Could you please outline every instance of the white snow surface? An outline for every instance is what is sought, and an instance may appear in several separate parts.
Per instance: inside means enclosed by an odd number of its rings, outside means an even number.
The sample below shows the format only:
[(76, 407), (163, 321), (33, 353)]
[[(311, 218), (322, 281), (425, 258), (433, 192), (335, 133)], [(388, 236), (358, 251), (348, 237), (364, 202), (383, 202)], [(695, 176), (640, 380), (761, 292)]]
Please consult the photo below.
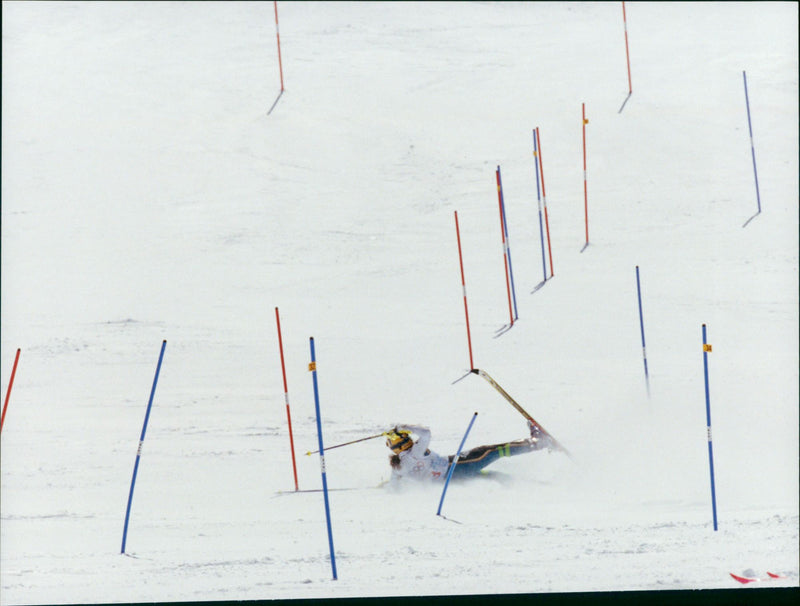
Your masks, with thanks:
[[(280, 89), (273, 3), (2, 3), (2, 382), (4, 398), (17, 348), (22, 350), (2, 433), (0, 603), (13, 604), (695, 589), (734, 588), (729, 572), (770, 570), (786, 578), (759, 586), (798, 585), (798, 8), (796, 3), (627, 3), (633, 93), (620, 113), (628, 88), (621, 3), (278, 3), (285, 91), (268, 116)], [(279, 307), (300, 489), (321, 487), (316, 422), (308, 337), (315, 339), (322, 429), (326, 447), (377, 433), (403, 422), (430, 426), (434, 451), (454, 453), (474, 411), (479, 413), (465, 447), (526, 437), (525, 420), (475, 374), (455, 383), (470, 367), (453, 211), (458, 210), (475, 367), (485, 369), (573, 454), (541, 453), (497, 461), (488, 477), (449, 486), (441, 517), (436, 515), (442, 487), (374, 488), (389, 476), (388, 451), (378, 438), (326, 453), (326, 476), (329, 495), (338, 580), (333, 581), (321, 492), (295, 493), (275, 310)], [(540, 127), (554, 276), (536, 291), (543, 276), (531, 134)], [(501, 166), (519, 319), (509, 331), (494, 335), (509, 320), (495, 176)], [(125, 555), (119, 552), (131, 477), (160, 347), (167, 344), (140, 461)], [(708, 365), (719, 529), (713, 531), (701, 325), (708, 326)], [(586, 103), (590, 246), (584, 251), (581, 103)], [(757, 204), (742, 73), (746, 69), (762, 212), (749, 223)], [(651, 396), (646, 389), (635, 280), (640, 266)]]

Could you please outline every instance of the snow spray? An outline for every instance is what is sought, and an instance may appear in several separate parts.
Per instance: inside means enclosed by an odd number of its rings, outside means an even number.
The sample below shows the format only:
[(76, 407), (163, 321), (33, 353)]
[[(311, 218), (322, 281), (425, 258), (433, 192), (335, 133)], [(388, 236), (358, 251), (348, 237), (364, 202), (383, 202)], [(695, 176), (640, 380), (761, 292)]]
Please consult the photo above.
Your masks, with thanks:
[(533, 140), (533, 145), (534, 149), (533, 153), (534, 161), (534, 170), (536, 178), (538, 213), (540, 231), (541, 253), (542, 257), (543, 279), (542, 284), (544, 284), (547, 280), (544, 244), (543, 222), (542, 217), (542, 203), (540, 195), (538, 151), (536, 129), (532, 130)]
[(708, 452), (709, 457), (710, 479), (712, 501), (713, 523), (714, 532), (718, 530), (715, 490), (715, 482), (713, 458), (710, 404), (708, 370), (708, 355), (712, 350), (712, 346), (707, 343), (707, 337), (706, 326), (704, 323), (702, 327), (705, 391), (707, 426)]
[(470, 431), (478, 414), (479, 413), (475, 412), (462, 439), (458, 449), (451, 462), (446, 480), (444, 485), (437, 512), (437, 516), (441, 516), (441, 512), (443, 503), (447, 489), (465, 442)]
[(642, 303), (639, 270), (639, 266), (636, 266), (636, 271), (637, 291), (639, 314), (641, 335), (645, 377), (648, 397), (650, 397), (649, 377), (645, 341), (645, 335), (643, 321)]
[[(496, 178), (502, 237), (502, 242), (504, 257), (507, 287), (509, 302), (510, 324), (512, 327), (514, 322), (518, 318), (516, 298), (514, 285), (510, 246), (508, 235), (507, 220), (504, 203), (500, 170), (500, 166), (497, 166), (496, 173)], [(512, 296), (513, 298), (513, 314), (512, 311)]]
[(12, 370), (2, 411), (2, 415), (0, 417), (0, 431), (2, 431), (2, 428), (6, 414), (6, 412), (9, 402), (11, 390), (13, 385), (21, 350), (18, 348), (15, 355), (15, 358)]
[(618, 113), (621, 113), (630, 97), (632, 94), (631, 73), (630, 66), (629, 53), (628, 38), (626, 14), (625, 3), (623, 0), (622, 4), (624, 32), (626, 56), (627, 70), (628, 79), (629, 87), (629, 92)]
[(743, 75), (746, 103), (748, 123), (749, 132), (751, 147), (752, 162), (753, 164), (758, 209), (756, 214), (744, 224), (743, 228), (756, 216), (761, 213), (761, 209), (759, 188), (756, 165), (751, 120), (746, 76), (746, 72), (743, 70)]
[(321, 424), (318, 386), (314, 339), (311, 336), (310, 341), (311, 362), (308, 370), (312, 372), (316, 414), (316, 418), (322, 482), (326, 517), (328, 538), (333, 580), (337, 580), (337, 575), (335, 559), (329, 502), (328, 491)]
[(535, 131), (536, 133), (536, 142), (538, 145), (539, 170), (541, 175), (542, 195), (546, 228), (548, 245), (548, 252), (550, 264), (551, 278), (554, 276), (549, 226), (546, 196), (545, 179), (544, 180), (542, 153), (541, 142), (540, 138), (539, 127), (536, 127)]
[(458, 248), (462, 287), (465, 313), (468, 344), (470, 365), (470, 370), (474, 368), (471, 341), (468, 311), (464, 272), (459, 227), (457, 211), (454, 211)]
[(137, 474), (147, 427), (157, 384), (167, 341), (163, 340), (161, 348), (154, 379), (149, 399), (142, 430), (138, 446), (128, 499), (122, 540), (121, 553), (125, 554), (126, 541), (132, 501)]
[(286, 375), (284, 355), (283, 349), (279, 311), (277, 306), (275, 309), (278, 337), (285, 397), (285, 401), (289, 435), (291, 455), (295, 487), (295, 491), (299, 490), (293, 435), (289, 400), (288, 387)]
[(582, 103), (582, 118), (583, 152), (583, 174), (584, 196), (585, 224), (585, 244), (581, 252), (583, 252), (589, 244), (588, 211), (587, 170), (586, 147), (586, 124), (588, 124), (585, 112), (585, 103)]

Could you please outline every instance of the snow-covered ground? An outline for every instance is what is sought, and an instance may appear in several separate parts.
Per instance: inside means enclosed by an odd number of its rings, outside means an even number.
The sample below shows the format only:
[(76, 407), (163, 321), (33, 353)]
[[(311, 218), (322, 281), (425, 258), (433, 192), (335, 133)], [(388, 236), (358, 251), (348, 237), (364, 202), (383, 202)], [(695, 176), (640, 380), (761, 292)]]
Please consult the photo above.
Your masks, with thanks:
[[(627, 12), (633, 94), (620, 114), (628, 89), (621, 3), (280, 3), (285, 92), (267, 115), (280, 90), (272, 3), (2, 3), (2, 383), (4, 396), (17, 347), (23, 349), (2, 434), (0, 601), (6, 604), (731, 588), (730, 572), (777, 572), (786, 578), (760, 586), (798, 585), (798, 9), (795, 3), (628, 3)], [(452, 383), (470, 368), (453, 213), (459, 216), (475, 366), (486, 370), (574, 454), (541, 453), (499, 461), (487, 477), (449, 486), (442, 517), (435, 516), (442, 486), (374, 489), (388, 475), (387, 450), (379, 439), (331, 451), (326, 456), (328, 482), (330, 501), (338, 580), (332, 581), (322, 494), (294, 492), (275, 312), (280, 308), (300, 489), (321, 486), (316, 430), (308, 337), (315, 337), (323, 434), (327, 446), (378, 433), (401, 421), (428, 424), (438, 453), (454, 452), (474, 411), (479, 413), (466, 446), (525, 437), (524, 419), (477, 375)], [(536, 291), (543, 278), (531, 131), (541, 133), (554, 277)], [(519, 320), (498, 338), (508, 314), (495, 181), (496, 166), (502, 170)], [(168, 341), (142, 454), (125, 555), (120, 555), (124, 515), (137, 446), (162, 339)], [(708, 326), (710, 391), (719, 530), (712, 529), (701, 326)], [(590, 245), (585, 251), (580, 103), (586, 103)], [(742, 74), (747, 74), (762, 213), (743, 228), (757, 207)], [(651, 397), (645, 384), (634, 273), (640, 266)]]

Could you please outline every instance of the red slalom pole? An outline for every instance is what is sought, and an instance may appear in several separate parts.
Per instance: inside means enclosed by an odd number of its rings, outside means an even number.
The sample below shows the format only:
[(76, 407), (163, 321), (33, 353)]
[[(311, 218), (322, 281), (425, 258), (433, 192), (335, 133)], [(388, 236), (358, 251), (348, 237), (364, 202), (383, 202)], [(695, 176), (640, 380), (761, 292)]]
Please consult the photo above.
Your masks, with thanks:
[(469, 320), (465, 282), (462, 253), (459, 227), (457, 211), (454, 211), (456, 230), (459, 256), (459, 260), (462, 284), (465, 314), (470, 363), (470, 371), (474, 368), (470, 331)]
[(496, 170), (496, 177), (501, 230), (506, 282), (507, 286), (508, 302), (510, 321), (510, 326), (513, 326), (514, 320), (509, 274), (508, 249), (505, 234), (505, 227), (501, 183), (499, 166)]
[(536, 135), (538, 147), (538, 156), (541, 179), (542, 191), (542, 195), (545, 218), (546, 229), (548, 245), (548, 251), (551, 273), (551, 279), (554, 275), (550, 238), (546, 197), (545, 182), (543, 169), (542, 150), (540, 139), (539, 128), (536, 126)]
[(280, 74), (281, 94), (284, 90), (284, 85), (282, 69), (281, 51), (280, 42), (279, 26), (278, 19), (277, 0), (274, 0), (274, 9), (275, 15), (276, 33)]
[(6, 396), (1, 416), (0, 417), (0, 431), (2, 431), (2, 427), (6, 415), (6, 411), (9, 403), (10, 395), (14, 380), (20, 354), (21, 350), (18, 348), (16, 352), (15, 358), (10, 378)]
[(628, 42), (627, 23), (626, 16), (625, 3), (623, 0), (622, 4), (624, 27), (625, 44), (626, 52), (627, 72), (628, 76), (629, 88), (629, 95), (632, 94), (631, 73), (630, 68), (629, 51)]
[(622, 104), (618, 112), (621, 113), (626, 105), (632, 94), (631, 74), (628, 44), (627, 21), (626, 17), (625, 2), (622, 2), (625, 43), (626, 54), (627, 70), (629, 88), (629, 92)]
[(588, 213), (588, 203), (587, 180), (586, 140), (586, 125), (588, 122), (585, 111), (585, 103), (582, 103), (582, 120), (583, 142), (583, 177), (584, 191), (585, 213), (585, 243), (584, 250), (589, 244)]
[(275, 310), (280, 352), (285, 397), (286, 409), (289, 433), (291, 453), (295, 486), (295, 491), (299, 490), (294, 446), (290, 410), (288, 390), (286, 375), (283, 349), (279, 313), (278, 306)]

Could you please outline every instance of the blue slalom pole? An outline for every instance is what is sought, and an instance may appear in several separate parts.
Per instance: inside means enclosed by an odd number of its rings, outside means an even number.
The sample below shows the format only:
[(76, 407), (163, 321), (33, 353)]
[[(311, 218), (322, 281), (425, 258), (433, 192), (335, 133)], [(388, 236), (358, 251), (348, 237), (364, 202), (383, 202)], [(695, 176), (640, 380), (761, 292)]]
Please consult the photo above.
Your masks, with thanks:
[(325, 462), (321, 423), (315, 353), (314, 339), (311, 336), (310, 341), (311, 362), (308, 369), (312, 372), (316, 412), (316, 419), (321, 471), (327, 527), (328, 538), (332, 570), (333, 580), (337, 580), (337, 576), (332, 531)]
[(125, 553), (127, 535), (133, 495), (144, 440), (156, 388), (158, 380), (167, 341), (165, 339), (162, 344), (149, 400), (138, 446), (129, 494), (126, 511), (121, 549), (121, 554)]
[(752, 160), (754, 172), (757, 197), (758, 211), (760, 215), (761, 209), (759, 187), (757, 173), (755, 156), (750, 112), (749, 101), (746, 77), (746, 72), (743, 70), (743, 76), (746, 100), (748, 124), (751, 147)]
[(437, 512), (437, 516), (441, 515), (442, 506), (448, 486), (468, 435), (476, 418), (478, 413), (475, 412), (464, 435), (457, 451), (449, 468), (448, 474), (444, 485)]
[(707, 425), (708, 451), (709, 458), (710, 476), (712, 503), (713, 519), (713, 529), (717, 532), (717, 515), (715, 491), (715, 482), (713, 456), (710, 405), (708, 370), (708, 361), (707, 359), (708, 353), (712, 351), (712, 346), (707, 343), (706, 325), (702, 324), (704, 373)]
[(644, 366), (645, 377), (648, 397), (650, 397), (649, 377), (645, 341), (645, 335), (643, 321), (642, 303), (639, 272), (639, 266), (636, 266), (637, 291), (640, 325)]
[(505, 235), (506, 248), (508, 257), (509, 271), (514, 309), (515, 320), (518, 319), (517, 304), (515, 290), (511, 257), (510, 244), (507, 225), (507, 220), (503, 194), (500, 170), (500, 166), (497, 166), (497, 176), (499, 184), (500, 203), (502, 211), (503, 227)]
[(540, 195), (539, 176), (538, 147), (537, 142), (536, 132), (534, 128), (533, 132), (534, 156), (535, 171), (537, 190), (538, 211), (539, 219), (540, 235), (543, 271), (543, 283), (547, 281), (544, 239), (544, 235), (542, 217), (542, 204)]

